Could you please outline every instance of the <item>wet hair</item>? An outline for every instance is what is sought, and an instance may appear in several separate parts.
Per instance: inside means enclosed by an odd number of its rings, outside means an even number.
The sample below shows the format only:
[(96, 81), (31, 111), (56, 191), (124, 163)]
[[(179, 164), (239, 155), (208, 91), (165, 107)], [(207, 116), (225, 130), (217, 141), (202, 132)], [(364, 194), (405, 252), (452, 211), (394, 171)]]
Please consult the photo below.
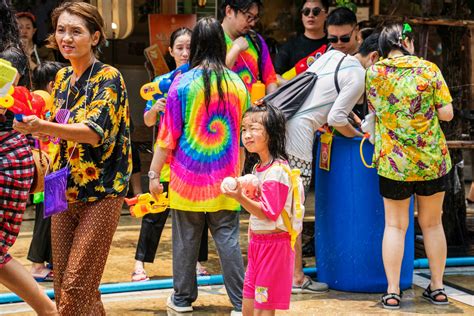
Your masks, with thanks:
[(209, 104), (211, 95), (211, 76), (213, 72), (216, 76), (216, 85), (219, 97), (219, 104), (226, 99), (222, 86), (223, 81), (227, 83), (225, 79), (226, 67), (225, 61), (226, 55), (226, 44), (223, 30), (220, 23), (215, 19), (211, 17), (204, 17), (199, 20), (194, 28), (191, 38), (190, 53), (190, 68), (201, 67), (203, 76), (206, 108)]
[[(286, 121), (282, 112), (269, 103), (262, 102), (260, 105), (249, 107), (242, 117), (253, 115), (260, 115), (261, 119), (260, 123), (263, 125), (268, 136), (268, 148), (271, 155), (274, 159), (281, 159), (288, 160), (288, 156), (286, 152)], [(247, 157), (254, 156), (254, 153), (249, 153), (246, 149), (245, 151)]]
[(349, 9), (345, 7), (338, 7), (329, 13), (326, 20), (326, 24), (327, 26), (334, 25), (338, 26), (343, 25), (347, 25), (349, 24), (353, 26), (357, 24), (357, 18), (354, 12)]
[(311, 3), (318, 2), (327, 13), (329, 11), (330, 1), (328, 0), (305, 0), (307, 1), (303, 1), (299, 9), (300, 9), (299, 12), (303, 9), (305, 4), (307, 3)]
[(20, 50), (15, 47), (11, 47), (1, 52), (0, 53), (0, 58), (4, 59), (10, 62), (14, 68), (16, 68), (21, 77), (25, 76), (27, 74), (28, 70), (28, 60), (25, 54)]
[[(98, 31), (100, 34), (99, 40), (97, 45), (92, 47), (94, 53), (98, 58), (98, 54), (101, 52), (101, 48), (106, 42), (106, 38), (103, 19), (96, 7), (86, 2), (65, 2), (53, 10), (51, 17), (54, 32), (56, 31), (58, 20), (61, 14), (65, 12), (79, 17), (83, 20), (86, 27), (91, 35)], [(57, 50), (59, 48), (55, 38), (55, 33), (51, 33), (48, 38), (48, 47), (52, 48)]]
[(58, 62), (49, 61), (45, 61), (38, 65), (33, 72), (33, 85), (35, 90), (47, 90), (47, 87), (50, 82), (55, 80), (55, 77), (58, 71), (66, 65)]
[(375, 29), (371, 27), (363, 27), (365, 28), (360, 28), (360, 34), (362, 38), (362, 40), (364, 40), (374, 33)]
[[(188, 28), (184, 27), (180, 27), (171, 33), (170, 38), (169, 47), (172, 49), (177, 39), (178, 38), (183, 35), (187, 35), (192, 36), (192, 31)], [(175, 69), (176, 67), (176, 63), (174, 59), (171, 55), (167, 49), (165, 56), (164, 57), (167, 64), (170, 69)]]
[(223, 0), (221, 6), (220, 11), (222, 17), (225, 17), (225, 10), (228, 4), (235, 12), (237, 15), (237, 11), (246, 12), (254, 5), (258, 6), (259, 10), (262, 8), (263, 4), (261, 0)]
[(29, 87), (30, 85), (29, 70), (29, 64), (28, 59), (22, 48), (20, 41), (18, 25), (14, 12), (6, 0), (0, 0), (0, 58), (4, 59), (10, 62), (14, 68), (16, 68), (20, 76), (20, 79), (17, 85)]
[(358, 53), (365, 57), (369, 55), (370, 53), (375, 52), (379, 52), (380, 55), (379, 44), (379, 38), (380, 34), (378, 33), (373, 33), (365, 39), (362, 43), (359, 48)]
[(28, 59), (22, 50), (16, 47), (10, 47), (0, 53), (0, 58), (8, 61), (11, 63), (12, 67), (16, 68), (20, 76), (20, 79), (18, 83), (19, 86), (23, 86), (30, 87), (29, 68), (29, 64)]
[(410, 32), (403, 33), (403, 25), (399, 24), (390, 24), (392, 25), (385, 26), (382, 30), (380, 34), (379, 41), (379, 45), (381, 54), (385, 59), (392, 50), (397, 50), (401, 51), (405, 55), (412, 55), (403, 45), (403, 40), (405, 37), (411, 40), (413, 39), (413, 34)]
[(13, 12), (10, 5), (4, 0), (0, 0), (0, 53), (11, 47), (15, 47), (21, 50), (21, 46), (19, 36), (19, 31), (17, 23)]

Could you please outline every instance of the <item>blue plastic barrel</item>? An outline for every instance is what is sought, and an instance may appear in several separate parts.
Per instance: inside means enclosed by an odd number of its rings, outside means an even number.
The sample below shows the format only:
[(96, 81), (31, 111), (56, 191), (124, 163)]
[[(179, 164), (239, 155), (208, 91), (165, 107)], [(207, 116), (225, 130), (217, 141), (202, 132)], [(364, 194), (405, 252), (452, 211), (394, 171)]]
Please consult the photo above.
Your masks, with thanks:
[[(330, 172), (319, 168), (319, 153), (318, 151), (315, 178), (315, 210), (316, 256), (319, 281), (327, 283), (331, 289), (354, 292), (383, 293), (388, 288), (382, 260), (382, 242), (384, 227), (384, 211), (383, 200), (379, 192), (378, 177), (376, 169), (368, 169), (362, 163), (359, 152), (360, 138), (350, 139), (336, 136), (333, 140), (330, 167)], [(401, 273), (400, 287), (403, 290), (411, 287), (412, 283), (414, 259), (414, 241), (413, 208), (411, 205), (410, 210), (410, 224), (406, 234), (404, 254)], [(371, 162), (374, 148), (367, 140), (364, 144), (364, 153), (366, 161)]]

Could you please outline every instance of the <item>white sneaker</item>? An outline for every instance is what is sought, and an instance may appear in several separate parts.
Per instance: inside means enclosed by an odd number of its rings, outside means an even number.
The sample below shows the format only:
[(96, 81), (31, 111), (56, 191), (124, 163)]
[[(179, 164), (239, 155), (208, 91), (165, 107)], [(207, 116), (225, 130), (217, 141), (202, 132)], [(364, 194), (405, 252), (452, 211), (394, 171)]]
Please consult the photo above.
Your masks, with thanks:
[(174, 304), (172, 296), (174, 295), (170, 295), (167, 300), (167, 307), (175, 311), (180, 313), (191, 312), (193, 311), (193, 307), (191, 305), (189, 306), (178, 306)]
[(230, 314), (230, 316), (242, 316), (242, 311), (240, 311), (232, 310)]

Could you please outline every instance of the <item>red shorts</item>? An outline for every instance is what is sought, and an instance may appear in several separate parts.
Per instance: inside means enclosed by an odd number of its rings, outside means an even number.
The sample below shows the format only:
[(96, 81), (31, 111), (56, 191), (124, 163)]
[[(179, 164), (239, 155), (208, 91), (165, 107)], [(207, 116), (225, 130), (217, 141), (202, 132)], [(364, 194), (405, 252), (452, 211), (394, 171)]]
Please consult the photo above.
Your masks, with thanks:
[(281, 233), (269, 234), (251, 234), (248, 250), (248, 264), (244, 282), (243, 295), (244, 299), (254, 299), (254, 309), (273, 310), (277, 309), (284, 310), (289, 309), (291, 295), (295, 253), (291, 248), (290, 241), (290, 235), (286, 232)]

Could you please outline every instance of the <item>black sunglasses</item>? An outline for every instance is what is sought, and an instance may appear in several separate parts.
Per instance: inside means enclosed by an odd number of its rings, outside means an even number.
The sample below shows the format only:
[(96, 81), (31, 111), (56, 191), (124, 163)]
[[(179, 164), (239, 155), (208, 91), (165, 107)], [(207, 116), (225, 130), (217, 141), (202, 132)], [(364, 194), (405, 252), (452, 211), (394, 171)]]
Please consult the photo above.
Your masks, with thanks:
[(324, 10), (318, 7), (310, 8), (308, 8), (306, 7), (301, 10), (301, 13), (305, 16), (309, 16), (312, 11), (313, 16), (317, 16)]
[(343, 43), (347, 43), (349, 42), (354, 31), (357, 25), (356, 25), (349, 34), (344, 35), (339, 37), (335, 36), (332, 36), (327, 38), (328, 42), (332, 43), (333, 44), (338, 43), (336, 42), (340, 41)]

